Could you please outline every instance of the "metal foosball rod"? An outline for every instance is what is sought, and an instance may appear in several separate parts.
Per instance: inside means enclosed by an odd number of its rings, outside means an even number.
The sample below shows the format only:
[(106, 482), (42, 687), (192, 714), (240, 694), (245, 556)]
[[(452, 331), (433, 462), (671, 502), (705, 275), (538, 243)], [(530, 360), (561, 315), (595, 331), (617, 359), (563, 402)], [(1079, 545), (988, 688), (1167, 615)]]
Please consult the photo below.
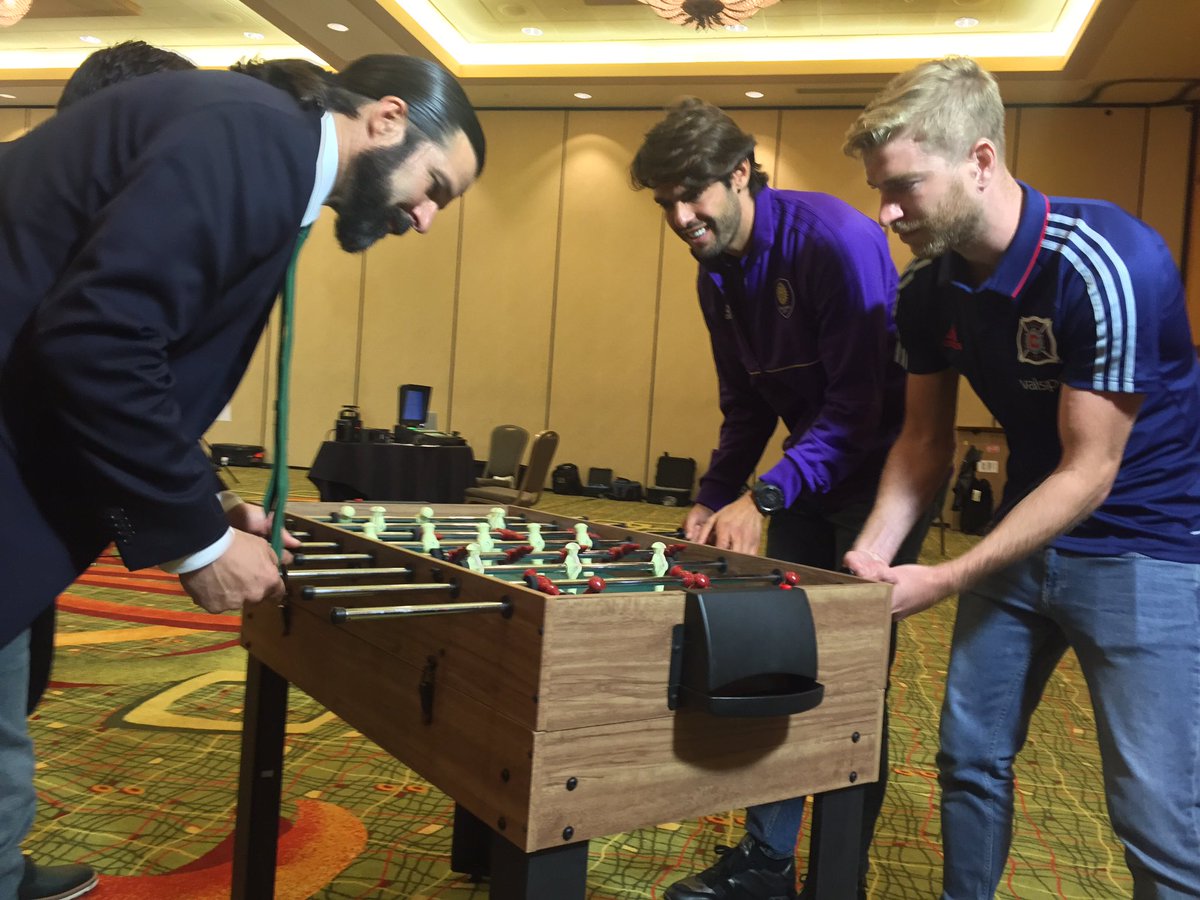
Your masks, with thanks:
[(315, 579), (320, 580), (350, 577), (375, 576), (379, 577), (388, 576), (402, 576), (414, 574), (411, 568), (399, 567), (367, 568), (358, 568), (336, 569), (313, 569), (289, 570), (288, 576), (290, 581)]
[(301, 596), (306, 600), (313, 600), (325, 597), (367, 596), (382, 594), (397, 594), (422, 592), (455, 594), (460, 587), (454, 582), (439, 583), (406, 583), (390, 584), (318, 586), (306, 585), (301, 589)]
[(293, 565), (302, 565), (306, 563), (374, 561), (374, 555), (363, 553), (298, 553), (293, 556)]
[(366, 607), (356, 608), (333, 607), (330, 611), (330, 621), (336, 624), (341, 624), (352, 620), (443, 615), (490, 612), (508, 613), (512, 608), (511, 603), (502, 601), (493, 602), (473, 602), (446, 604), (433, 604), (413, 606)]
[[(581, 561), (595, 559), (597, 563), (608, 561), (614, 562), (626, 559), (640, 559), (644, 562), (652, 558), (655, 551), (630, 542), (625, 542), (613, 547), (585, 550), (581, 548), (578, 554)], [(503, 559), (509, 563), (524, 559), (535, 560), (564, 560), (568, 555), (568, 548), (535, 550), (531, 545), (526, 544), (507, 550), (480, 551), (480, 559)], [(469, 556), (470, 550), (468, 544), (446, 553), (447, 560), (456, 563)], [(674, 544), (666, 547), (662, 554), (667, 558), (673, 558), (687, 547), (682, 544)], [(649, 554), (640, 557), (634, 554)]]
[[(640, 560), (636, 559), (610, 562), (590, 562), (581, 558), (580, 561), (584, 568), (589, 570), (598, 569), (608, 570), (621, 569), (646, 569), (647, 560)], [(694, 561), (689, 563), (690, 569), (710, 569), (723, 574), (727, 569), (727, 562), (723, 559)], [(530, 565), (517, 563), (507, 564), (484, 564), (484, 573), (498, 573), (528, 570)], [(558, 562), (556, 553), (554, 561)]]

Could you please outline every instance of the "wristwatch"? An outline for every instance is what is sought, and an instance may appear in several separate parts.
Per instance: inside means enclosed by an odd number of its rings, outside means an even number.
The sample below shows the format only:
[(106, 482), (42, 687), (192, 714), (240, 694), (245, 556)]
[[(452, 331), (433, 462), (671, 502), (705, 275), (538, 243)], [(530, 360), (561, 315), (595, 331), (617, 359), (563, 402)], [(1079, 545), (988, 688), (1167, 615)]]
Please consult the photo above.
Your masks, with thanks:
[(770, 515), (779, 511), (785, 507), (783, 491), (777, 486), (759, 479), (753, 486), (751, 491), (754, 503), (759, 512), (765, 515)]

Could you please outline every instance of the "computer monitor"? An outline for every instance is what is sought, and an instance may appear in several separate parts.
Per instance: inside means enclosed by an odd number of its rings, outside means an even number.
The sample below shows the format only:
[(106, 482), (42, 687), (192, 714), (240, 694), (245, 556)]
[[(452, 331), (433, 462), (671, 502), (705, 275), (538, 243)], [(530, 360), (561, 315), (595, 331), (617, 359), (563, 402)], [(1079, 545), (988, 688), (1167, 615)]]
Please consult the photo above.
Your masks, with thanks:
[(410, 427), (418, 427), (424, 425), (428, 419), (431, 390), (430, 386), (424, 385), (407, 384), (399, 386), (399, 404), (398, 425)]

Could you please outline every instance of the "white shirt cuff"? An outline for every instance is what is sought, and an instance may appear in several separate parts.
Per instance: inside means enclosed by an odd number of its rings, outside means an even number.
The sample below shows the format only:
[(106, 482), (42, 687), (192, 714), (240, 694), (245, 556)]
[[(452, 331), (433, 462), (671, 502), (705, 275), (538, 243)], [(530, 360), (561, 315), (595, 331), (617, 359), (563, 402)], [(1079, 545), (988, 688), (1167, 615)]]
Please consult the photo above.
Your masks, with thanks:
[(224, 535), (211, 545), (193, 554), (160, 564), (159, 568), (166, 572), (173, 574), (182, 574), (190, 572), (210, 564), (220, 557), (232, 544), (234, 536), (232, 528), (228, 528)]

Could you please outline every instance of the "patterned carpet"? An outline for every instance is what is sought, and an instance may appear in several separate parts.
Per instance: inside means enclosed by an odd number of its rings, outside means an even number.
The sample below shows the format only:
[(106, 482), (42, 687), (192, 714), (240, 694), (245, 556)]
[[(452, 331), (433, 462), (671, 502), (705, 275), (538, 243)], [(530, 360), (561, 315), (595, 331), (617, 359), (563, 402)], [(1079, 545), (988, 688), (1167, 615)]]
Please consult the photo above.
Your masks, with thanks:
[[(89, 862), (103, 873), (97, 900), (172, 897), (181, 900), (228, 896), (245, 656), (237, 644), (237, 618), (209, 616), (197, 610), (168, 575), (128, 572), (106, 559), (61, 598), (54, 683), (31, 725), (38, 750), (39, 818), (26, 846), (45, 862)], [(451, 801), (317, 705), (293, 690), (283, 810), (290, 824), (280, 843), (279, 898), (397, 898), (460, 900), (488, 895), (448, 869)], [(1088, 694), (1073, 657), (1067, 657), (1050, 683), (1018, 766), (1018, 812), (1012, 854), (1000, 898), (1107, 898), (1129, 896), (1131, 883), (1106, 817)], [(940, 840), (935, 772), (936, 726), (954, 605), (950, 603), (902, 624), (892, 683), (892, 781), (873, 852), (870, 897), (903, 900), (938, 896), (940, 877)], [(732, 809), (591, 842), (588, 896), (594, 900), (660, 898), (666, 885), (712, 861), (714, 844), (737, 842), (743, 813)], [(657, 530), (674, 529), (682, 514), (678, 509), (546, 495), (539, 506), (550, 511)], [(262, 470), (236, 469), (237, 486), (248, 498), (260, 494), (265, 478)], [(969, 539), (950, 531), (945, 535), (948, 554), (963, 552)], [(292, 496), (316, 497), (300, 472), (295, 472)], [(937, 533), (926, 542), (926, 560), (941, 558)]]

